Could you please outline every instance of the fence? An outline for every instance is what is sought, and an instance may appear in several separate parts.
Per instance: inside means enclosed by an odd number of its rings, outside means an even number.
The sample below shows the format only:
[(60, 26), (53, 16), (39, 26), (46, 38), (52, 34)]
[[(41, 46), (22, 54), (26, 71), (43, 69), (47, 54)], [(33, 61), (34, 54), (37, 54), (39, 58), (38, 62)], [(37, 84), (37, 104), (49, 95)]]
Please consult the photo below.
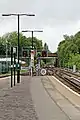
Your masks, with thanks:
[(5, 56), (0, 56), (0, 74), (7, 73), (9, 72), (10, 68), (10, 63), (11, 65), (10, 60), (12, 58), (5, 58)]

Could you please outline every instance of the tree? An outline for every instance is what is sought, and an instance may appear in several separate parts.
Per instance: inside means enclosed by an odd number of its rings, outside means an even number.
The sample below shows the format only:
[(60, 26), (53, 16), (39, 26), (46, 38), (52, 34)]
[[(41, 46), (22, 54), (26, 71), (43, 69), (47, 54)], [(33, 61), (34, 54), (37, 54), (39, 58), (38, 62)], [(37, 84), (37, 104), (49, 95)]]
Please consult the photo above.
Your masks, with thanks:
[[(10, 56), (10, 51), (11, 45), (13, 47), (17, 47), (18, 43), (18, 35), (16, 31), (8, 33), (4, 34), (1, 38), (0, 36), (0, 52), (1, 50), (0, 55), (2, 54), (5, 55), (6, 53), (6, 44), (8, 49), (8, 53)], [(19, 36), (20, 40), (19, 38), (20, 42), (20, 49), (19, 50), (21, 56), (22, 48), (22, 47), (31, 48), (32, 44), (32, 37), (28, 37), (28, 38), (21, 33), (19, 34), (20, 38)], [(35, 37), (33, 39), (33, 43), (34, 49), (41, 51), (43, 49), (43, 45), (42, 40), (40, 40)]]
[[(77, 53), (80, 53), (80, 31), (74, 35), (68, 36), (69, 35), (64, 35), (64, 40), (61, 41), (58, 46), (58, 51), (57, 51), (60, 63), (60, 64), (62, 67), (64, 63), (64, 66), (68, 67), (69, 63), (71, 68), (72, 67), (74, 63), (75, 64), (76, 64), (79, 70), (79, 68), (78, 63), (79, 65), (79, 59), (78, 61), (79, 58), (78, 59), (77, 58), (77, 55), (79, 57), (80, 55), (80, 54)], [(77, 60), (77, 62), (76, 63), (76, 58)]]

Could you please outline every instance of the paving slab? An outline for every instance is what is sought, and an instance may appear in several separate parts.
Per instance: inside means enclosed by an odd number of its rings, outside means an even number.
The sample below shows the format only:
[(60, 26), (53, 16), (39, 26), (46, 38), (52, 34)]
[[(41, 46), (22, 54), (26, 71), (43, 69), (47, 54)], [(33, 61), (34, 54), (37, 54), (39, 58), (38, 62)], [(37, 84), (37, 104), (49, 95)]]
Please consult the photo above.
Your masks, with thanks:
[[(44, 84), (44, 88), (48, 90), (47, 91), (52, 100), (56, 103), (58, 107), (60, 107), (63, 112), (64, 110), (64, 113), (68, 116), (70, 120), (80, 120), (80, 109), (78, 108), (66, 98), (66, 94), (67, 94), (66, 92), (64, 97), (62, 93), (59, 93), (61, 92), (57, 90), (55, 85), (53, 81), (53, 84), (50, 79), (52, 79), (52, 77), (47, 77), (49, 78), (45, 77), (43, 78), (42, 79), (42, 83)], [(54, 79), (53, 80), (54, 82)]]
[[(41, 79), (43, 77), (33, 77), (31, 80), (31, 86), (32, 100), (33, 98), (35, 108), (38, 116), (39, 120), (70, 120), (68, 116), (56, 105), (54, 101), (52, 101), (52, 100), (45, 90), (42, 84)], [(43, 78), (44, 80), (44, 77)]]
[[(16, 85), (15, 87), (11, 88), (10, 87), (10, 79), (2, 81), (0, 81), (0, 120), (80, 120), (80, 110), (77, 108), (72, 104), (63, 96), (56, 90), (55, 85), (52, 85), (50, 81), (49, 81), (47, 77), (35, 76), (33, 77), (25, 76), (21, 78), (21, 83), (17, 84)], [(46, 90), (47, 88), (47, 92)]]
[[(10, 87), (5, 89), (5, 88), (2, 89), (0, 93), (0, 120), (38, 120), (37, 114), (36, 114), (32, 99), (31, 93), (30, 91), (30, 87), (31, 77), (22, 77), (22, 82), (16, 85), (15, 87), (11, 88)], [(1, 94), (2, 93), (4, 94)]]

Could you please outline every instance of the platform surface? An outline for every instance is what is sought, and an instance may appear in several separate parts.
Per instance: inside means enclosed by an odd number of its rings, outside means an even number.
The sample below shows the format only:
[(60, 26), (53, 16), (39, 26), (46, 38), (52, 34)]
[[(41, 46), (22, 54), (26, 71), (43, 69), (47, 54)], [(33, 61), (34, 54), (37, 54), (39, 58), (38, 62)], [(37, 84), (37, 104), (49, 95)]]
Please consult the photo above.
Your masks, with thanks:
[(10, 78), (2, 79), (0, 81), (0, 120), (80, 120), (80, 109), (75, 107), (73, 104), (72, 104), (63, 96), (56, 90), (55, 85), (52, 85), (48, 78), (46, 77), (40, 76), (40, 77), (35, 76), (33, 77), (27, 76), (23, 76), (22, 78), (21, 76), (21, 81), (20, 83), (16, 83), (16, 86), (12, 88), (10, 88)]
[[(31, 80), (31, 90), (32, 96), (36, 110), (37, 114), (39, 118), (39, 120), (80, 120), (80, 109), (77, 108), (71, 103), (63, 96), (57, 91), (54, 85), (52, 86), (50, 82), (47, 77), (33, 77)], [(45, 88), (48, 88), (46, 92)], [(44, 82), (44, 87), (43, 85)]]

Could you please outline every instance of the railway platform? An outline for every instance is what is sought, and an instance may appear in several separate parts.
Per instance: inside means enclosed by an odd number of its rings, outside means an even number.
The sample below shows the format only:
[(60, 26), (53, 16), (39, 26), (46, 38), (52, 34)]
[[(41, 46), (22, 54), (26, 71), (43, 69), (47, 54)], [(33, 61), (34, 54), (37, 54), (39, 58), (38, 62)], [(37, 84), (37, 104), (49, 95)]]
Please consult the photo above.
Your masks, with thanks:
[[(21, 83), (17, 84), (16, 85), (15, 87), (11, 88), (10, 88), (8, 83), (6, 82), (4, 87), (0, 92), (0, 120), (35, 120), (80, 120), (80, 109), (75, 107), (72, 103), (68, 101), (65, 97), (61, 95), (61, 93), (57, 91), (54, 84), (53, 85), (49, 79), (49, 77), (45, 76), (46, 77), (40, 76), (41, 77), (37, 76), (32, 77), (26, 76), (22, 76), (22, 80)], [(0, 82), (2, 84), (1, 82), (2, 80)], [(5, 87), (6, 86), (8, 87)]]
[[(31, 84), (31, 90), (32, 96), (34, 103), (37, 114), (39, 119), (42, 120), (80, 120), (80, 110), (79, 105), (77, 109), (65, 96), (64, 96), (57, 90), (55, 84), (51, 84), (53, 83), (49, 80), (49, 77), (45, 77), (41, 76), (42, 77), (33, 77), (31, 81), (32, 81)], [(66, 93), (65, 94), (66, 96)]]

